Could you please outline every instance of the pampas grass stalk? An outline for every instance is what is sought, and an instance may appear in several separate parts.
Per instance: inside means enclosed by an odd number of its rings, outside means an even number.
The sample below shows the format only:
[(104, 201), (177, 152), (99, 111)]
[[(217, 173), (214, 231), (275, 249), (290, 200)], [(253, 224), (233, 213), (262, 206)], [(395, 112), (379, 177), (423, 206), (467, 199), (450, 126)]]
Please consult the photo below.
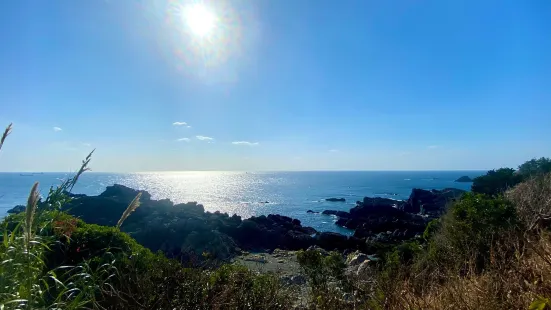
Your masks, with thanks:
[(71, 180), (68, 188), (69, 192), (72, 191), (72, 190), (74, 186), (77, 182), (79, 178), (85, 171), (89, 171), (90, 169), (88, 166), (89, 162), (91, 161), (91, 157), (95, 150), (94, 148), (82, 162), (81, 168), (79, 170), (76, 174)]
[(12, 129), (12, 123), (10, 123), (5, 130), (0, 140), (0, 149), (1, 151), (4, 142), (9, 134), (11, 133)]
[(37, 206), (39, 198), (38, 185), (40, 184), (37, 182), (35, 182), (30, 192), (27, 203), (26, 210), (25, 224), (24, 226), (25, 232), (25, 236), (27, 243), (31, 240), (32, 236), (32, 227)]
[(121, 226), (128, 216), (140, 206), (140, 198), (142, 194), (142, 192), (139, 192), (129, 205), (125, 211), (123, 213), (117, 224), (117, 228), (120, 228)]

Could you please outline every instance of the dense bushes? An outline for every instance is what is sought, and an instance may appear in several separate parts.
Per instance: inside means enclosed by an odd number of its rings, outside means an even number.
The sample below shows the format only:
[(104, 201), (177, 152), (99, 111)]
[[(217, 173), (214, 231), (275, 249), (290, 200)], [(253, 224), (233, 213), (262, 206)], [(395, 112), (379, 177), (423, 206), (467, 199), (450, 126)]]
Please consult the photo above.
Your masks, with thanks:
[(536, 176), (544, 175), (551, 172), (551, 158), (542, 157), (538, 159), (533, 159), (526, 162), (518, 167), (518, 172), (525, 177)]
[(326, 252), (320, 249), (310, 249), (297, 252), (297, 259), (307, 278), (310, 289), (309, 295), (310, 297), (309, 304), (312, 309), (336, 309), (346, 305), (344, 299), (351, 291), (351, 279), (345, 275), (345, 269), (346, 265), (343, 257), (340, 253), (334, 252)]
[(542, 228), (548, 228), (551, 221), (551, 173), (548, 174), (534, 177), (527, 181), (520, 184), (505, 194), (507, 197), (515, 206), (519, 217), (526, 229), (531, 230)]
[(438, 229), (429, 240), (424, 264), (433, 268), (443, 265), (447, 268), (465, 268), (465, 262), (474, 262), (473, 268), (480, 271), (487, 265), (490, 259), (492, 249), (496, 247), (501, 239), (515, 230), (519, 229), (517, 216), (513, 205), (502, 197), (491, 198), (480, 194), (469, 193), (464, 195), (462, 199), (453, 204), (446, 215), (441, 218)]
[(473, 182), (471, 190), (476, 193), (491, 195), (498, 195), (502, 193), (509, 188), (514, 186), (522, 181), (522, 176), (516, 173), (514, 169), (510, 168), (503, 168), (489, 171), (485, 175), (477, 177), (473, 180)]
[(545, 309), (551, 305), (546, 301), (551, 294), (551, 244), (549, 221), (551, 214), (551, 175), (539, 176), (530, 178), (502, 195), (467, 194), (453, 204), (443, 217), (427, 226), (424, 236), (426, 243), (415, 249), (407, 244), (413, 257), (412, 264), (406, 264), (401, 258), (398, 248), (387, 257), (386, 263), (374, 278), (378, 289), (372, 299), (383, 309), (442, 309), (446, 308), (461, 309), (528, 309), (533, 301), (535, 309)]

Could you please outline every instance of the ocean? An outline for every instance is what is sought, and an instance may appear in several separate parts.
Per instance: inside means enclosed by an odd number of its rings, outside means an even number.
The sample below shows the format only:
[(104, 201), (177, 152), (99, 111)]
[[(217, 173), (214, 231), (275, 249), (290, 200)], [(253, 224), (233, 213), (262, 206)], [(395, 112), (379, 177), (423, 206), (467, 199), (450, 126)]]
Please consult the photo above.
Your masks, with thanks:
[[(72, 192), (98, 196), (108, 186), (117, 183), (137, 189), (148, 191), (154, 199), (168, 198), (176, 203), (195, 201), (204, 205), (207, 211), (219, 211), (239, 215), (245, 218), (258, 215), (279, 214), (299, 219), (303, 225), (311, 226), (320, 231), (333, 231), (348, 234), (351, 232), (335, 225), (335, 217), (318, 214), (307, 213), (306, 210), (321, 211), (328, 209), (347, 211), (354, 206), (356, 201), (366, 196), (376, 196), (402, 200), (408, 198), (412, 188), (439, 189), (450, 187), (469, 190), (471, 183), (457, 183), (453, 181), (463, 175), (474, 177), (484, 174), (484, 171), (380, 171), (288, 172), (185, 172), (117, 173), (101, 173), (87, 172), (82, 176)], [(69, 174), (64, 173), (46, 173), (40, 174), (0, 173), (0, 217), (4, 217), (7, 210), (18, 204), (24, 204), (33, 183), (39, 181), (42, 195), (47, 195), (50, 186), (55, 186)], [(347, 202), (328, 202), (324, 200), (331, 197), (345, 198)]]

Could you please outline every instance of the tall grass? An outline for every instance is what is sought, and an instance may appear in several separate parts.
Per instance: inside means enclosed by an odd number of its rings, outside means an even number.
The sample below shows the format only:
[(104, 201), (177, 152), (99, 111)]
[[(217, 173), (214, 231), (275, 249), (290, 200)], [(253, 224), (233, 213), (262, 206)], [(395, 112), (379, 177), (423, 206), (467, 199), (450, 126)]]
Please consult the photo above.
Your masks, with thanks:
[[(45, 259), (56, 241), (52, 234), (57, 217), (61, 215), (60, 207), (69, 200), (65, 193), (72, 188), (82, 173), (86, 170), (91, 156), (91, 152), (75, 176), (66, 180), (59, 186), (51, 189), (45, 203), (41, 202), (37, 181), (31, 188), (24, 213), (10, 216), (4, 219), (1, 234), (2, 243), (0, 247), (0, 309), (66, 309), (99, 308), (96, 299), (96, 288), (99, 282), (90, 281), (91, 279), (98, 280), (85, 263), (77, 266), (60, 266), (50, 269)], [(0, 141), (1, 149), (12, 128), (11, 123), (4, 132)]]

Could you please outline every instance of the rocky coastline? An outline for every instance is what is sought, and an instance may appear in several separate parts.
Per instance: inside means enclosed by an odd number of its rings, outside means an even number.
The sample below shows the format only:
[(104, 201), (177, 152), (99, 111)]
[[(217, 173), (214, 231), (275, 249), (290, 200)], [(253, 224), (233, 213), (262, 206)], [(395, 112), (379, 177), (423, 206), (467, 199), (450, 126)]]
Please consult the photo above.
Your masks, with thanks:
[[(259, 251), (270, 252), (276, 249), (294, 250), (305, 249), (313, 246), (328, 250), (337, 250), (343, 252), (359, 251), (370, 254), (372, 243), (392, 243), (414, 238), (423, 232), (428, 222), (443, 213), (448, 202), (460, 196), (464, 191), (456, 189), (432, 190), (413, 189), (408, 201), (401, 201), (376, 197), (366, 197), (348, 212), (332, 210), (324, 210), (323, 214), (339, 217), (335, 224), (354, 230), (353, 236), (348, 236), (333, 232), (320, 232), (311, 227), (303, 226), (300, 220), (276, 214), (265, 215), (243, 219), (239, 216), (225, 213), (205, 211), (204, 206), (195, 202), (175, 204), (167, 199), (153, 200), (147, 191), (142, 191), (141, 206), (121, 225), (121, 230), (129, 234), (140, 243), (153, 251), (163, 251), (167, 256), (188, 260), (201, 260), (206, 256), (219, 260), (228, 260), (244, 251)], [(139, 191), (120, 185), (107, 186), (105, 191), (96, 197), (79, 194), (71, 194), (72, 199), (63, 210), (89, 223), (108, 226), (115, 226), (121, 215)], [(10, 213), (23, 211), (21, 207), (15, 207)]]

